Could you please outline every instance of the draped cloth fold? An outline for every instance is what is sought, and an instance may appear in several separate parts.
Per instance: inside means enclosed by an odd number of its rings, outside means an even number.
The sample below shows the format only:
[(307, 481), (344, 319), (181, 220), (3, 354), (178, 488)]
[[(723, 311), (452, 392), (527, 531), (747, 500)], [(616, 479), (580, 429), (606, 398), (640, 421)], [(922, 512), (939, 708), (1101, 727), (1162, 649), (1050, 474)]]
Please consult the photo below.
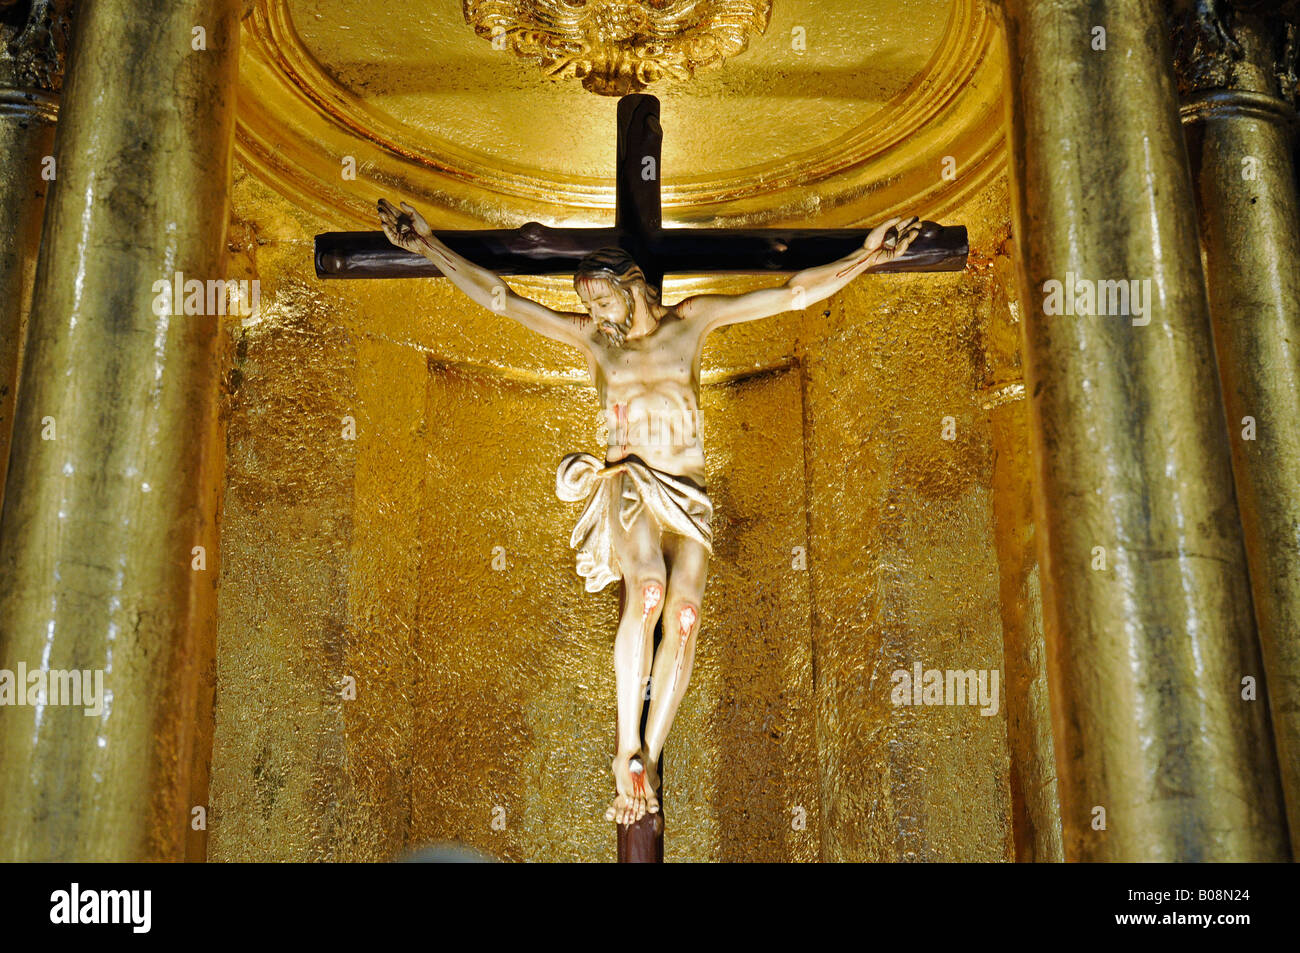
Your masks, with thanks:
[(557, 472), (556, 491), (558, 497), (567, 502), (587, 501), (570, 537), (570, 546), (577, 550), (576, 565), (578, 574), (586, 579), (585, 590), (594, 593), (622, 576), (621, 568), (613, 544), (613, 520), (617, 519), (624, 530), (628, 530), (643, 511), (648, 509), (663, 530), (696, 540), (712, 552), (711, 516), (712, 504), (704, 491), (688, 480), (651, 467), (633, 456), (619, 462), (612, 471), (601, 459), (589, 453), (572, 453), (563, 458)]

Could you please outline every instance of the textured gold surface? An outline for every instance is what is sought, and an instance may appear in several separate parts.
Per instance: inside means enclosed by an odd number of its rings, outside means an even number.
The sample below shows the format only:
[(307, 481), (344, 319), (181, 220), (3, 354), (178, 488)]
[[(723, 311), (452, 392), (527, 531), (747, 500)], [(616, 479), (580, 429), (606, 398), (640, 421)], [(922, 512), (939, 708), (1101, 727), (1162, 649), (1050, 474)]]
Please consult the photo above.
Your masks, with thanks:
[(57, 105), (51, 98), (31, 92), (0, 88), (0, 154), (7, 158), (0, 166), (0, 235), (7, 237), (0, 251), (0, 504), (3, 500), (23, 342), (32, 293), (47, 184), (41, 176), (42, 158), (52, 154)]
[(580, 79), (584, 88), (603, 95), (619, 96), (641, 91), (667, 77), (688, 81), (698, 70), (717, 65), (747, 49), (751, 33), (764, 31), (770, 15), (772, 0), (596, 0), (576, 4), (563, 0), (463, 0), (464, 18), (480, 36), (494, 41), (494, 49), (506, 48), (528, 60), (537, 62), (547, 75)]
[[(390, 0), (382, 5), (330, 0), (259, 0), (244, 25), (238, 141), (240, 158), (284, 193), (334, 227), (373, 227), (373, 206), (379, 194), (416, 203), (439, 228), (517, 225), (533, 219), (551, 225), (596, 225), (612, 221), (616, 101), (591, 94), (570, 80), (539, 78), (535, 67), (481, 41), (465, 23), (457, 0)], [(665, 225), (795, 223), (835, 226), (906, 213), (938, 219), (987, 185), (1003, 160), (1002, 49), (995, 25), (979, 0), (876, 0), (848, 5), (788, 0), (774, 5), (771, 27), (736, 61), (686, 82), (669, 81), (653, 87), (663, 104), (663, 188)], [(806, 34), (806, 52), (791, 47), (796, 28)], [(344, 178), (346, 157), (356, 160), (355, 178)], [(944, 177), (943, 157), (951, 155), (956, 175)]]
[[(220, 459), (214, 459), (217, 319), (155, 317), (153, 282), (178, 270), (205, 278), (220, 276), (233, 119), (237, 4), (221, 0), (183, 2), (105, 0), (84, 7), (71, 55), (55, 149), (63, 160), (49, 199), (23, 366), (0, 542), (0, 668), (101, 669), (110, 698), (101, 716), (87, 717), (79, 706), (16, 707), (0, 712), (0, 855), (3, 859), (104, 861), (183, 858), (191, 828), (191, 761), (207, 761), (193, 726), (202, 716), (195, 689), (215, 631), (216, 530)], [(207, 50), (197, 54), (189, 46), (196, 22), (207, 28)], [(192, 546), (208, 548), (208, 571), (191, 569)], [(49, 417), (55, 421), (55, 440), (41, 439)]]
[[(614, 589), (586, 595), (566, 543), (576, 512), (554, 498), (554, 467), (564, 453), (594, 446), (598, 409), (578, 354), (467, 304), (445, 281), (320, 283), (310, 272), (309, 237), (321, 224), (242, 172), (235, 190), (239, 257), (263, 282), (263, 314), (234, 330), (235, 387), (230, 404), (210, 859), (382, 859), (450, 839), (511, 860), (613, 860), (615, 833), (602, 814), (612, 791)], [(964, 275), (870, 278), (826, 308), (717, 331), (705, 349), (703, 413), (716, 539), (695, 676), (665, 753), (668, 860), (1009, 859), (1013, 856), (1005, 698), (994, 719), (967, 709), (894, 709), (889, 702), (891, 671), (914, 658), (939, 667), (1000, 668), (1003, 634), (1000, 587), (1023, 587), (1033, 568), (1018, 510), (1007, 517), (1015, 581), (999, 582), (988, 395), (1017, 374), (985, 349), (993, 282), (988, 267)], [(965, 212), (980, 248), (995, 249), (1007, 235), (1006, 189), (995, 188)], [(517, 286), (551, 304), (570, 304), (565, 281), (537, 279)], [(1003, 481), (1025, 486), (1023, 433), (1019, 452), (1003, 464)], [(942, 415), (962, 420), (955, 444), (939, 439)], [(357, 440), (343, 440), (343, 417), (355, 417)], [(346, 675), (356, 679), (356, 700), (341, 697)], [(755, 279), (729, 279), (720, 290), (754, 286)], [(669, 300), (686, 286), (669, 281)]]
[[(1257, 19), (1239, 19), (1233, 31), (1246, 56), (1228, 66), (1227, 90), (1198, 91), (1184, 107), (1200, 209), (1211, 313), (1234, 464), (1237, 495), (1251, 573), (1253, 602), (1260, 633), (1273, 728), (1287, 804), (1293, 854), (1300, 856), (1300, 447), (1300, 217), (1292, 152), (1294, 111), (1282, 101), (1273, 74), (1271, 35)], [(1247, 416), (1254, 421), (1255, 432), (1246, 440)]]
[(993, 507), (1000, 574), (1004, 646), (1004, 682), (1016, 859), (1021, 861), (1058, 862), (1064, 860), (1043, 624), (1043, 611), (1031, 482), (1034, 465), (1031, 448), (1029, 410), (1025, 400), (1021, 354), (1023, 310), (1018, 299), (1016, 270), (1009, 236), (992, 260), (991, 313), (987, 338), (990, 368), (984, 408), (989, 411), (993, 459)]
[(54, 129), (66, 47), (62, 13), (66, 3), (51, 6), (48, 18), (29, 12), (24, 22), (0, 24), (0, 154), (6, 158), (0, 166), (0, 234), (6, 237), (0, 248), (0, 504), (3, 500), (23, 339), (33, 286), (47, 182), (42, 175), (44, 158), (53, 154)]
[[(1009, 45), (1014, 97), (1012, 141), (1017, 246), (1025, 308), (1027, 389), (1032, 398), (1041, 489), (1045, 607), (1065, 854), (1071, 860), (1274, 860), (1289, 857), (1265, 704), (1241, 699), (1241, 678), (1260, 670), (1197, 244), (1193, 197), (1160, 5), (1136, 0), (1008, 0)], [(1128, 316), (1045, 315), (1046, 280), (1066, 280), (1068, 271), (1090, 280), (1151, 280), (1150, 325), (1134, 326)], [(1087, 40), (1099, 23), (1107, 30), (1106, 52), (1094, 51)], [(1097, 807), (1105, 809), (1105, 829), (1094, 828)], [(1105, 547), (1105, 569), (1098, 565), (1095, 547)]]
[[(829, 317), (814, 314), (801, 331), (806, 366), (805, 441), (817, 692), (823, 858), (837, 860), (1000, 860), (1013, 858), (1004, 698), (997, 717), (982, 717), (973, 707), (893, 707), (891, 673), (921, 663), (925, 669), (1002, 669), (1002, 626), (994, 519), (990, 421), (982, 402), (996, 364), (986, 350), (991, 294), (988, 268), (975, 267), (963, 274), (876, 278), (856, 283), (831, 302)], [(977, 261), (1005, 238), (1005, 190), (994, 190), (964, 212)], [(946, 416), (955, 418), (955, 440), (942, 439)]]

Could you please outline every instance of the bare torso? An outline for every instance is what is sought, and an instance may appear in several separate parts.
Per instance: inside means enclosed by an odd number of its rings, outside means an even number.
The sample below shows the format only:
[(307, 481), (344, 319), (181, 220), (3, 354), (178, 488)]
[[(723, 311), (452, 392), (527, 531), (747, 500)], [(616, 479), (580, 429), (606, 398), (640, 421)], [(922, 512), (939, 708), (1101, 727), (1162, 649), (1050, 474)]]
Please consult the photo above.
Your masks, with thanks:
[(704, 459), (699, 426), (699, 377), (700, 329), (679, 317), (674, 309), (669, 309), (652, 333), (615, 345), (597, 331), (589, 337), (588, 358), (603, 416), (603, 429), (607, 435), (606, 461), (610, 464), (634, 455), (653, 468), (688, 478), (705, 487)]

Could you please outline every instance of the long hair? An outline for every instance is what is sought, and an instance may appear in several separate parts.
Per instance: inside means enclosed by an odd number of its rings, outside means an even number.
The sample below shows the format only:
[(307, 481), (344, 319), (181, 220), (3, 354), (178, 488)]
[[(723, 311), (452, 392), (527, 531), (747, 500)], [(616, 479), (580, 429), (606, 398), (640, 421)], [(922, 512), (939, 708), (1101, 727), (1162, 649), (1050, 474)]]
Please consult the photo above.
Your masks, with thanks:
[(659, 290), (647, 283), (642, 269), (625, 250), (615, 247), (606, 247), (593, 252), (582, 259), (575, 274), (574, 281), (575, 290), (580, 290), (590, 282), (598, 280), (608, 281), (622, 296), (626, 304), (629, 319), (635, 308), (629, 285), (638, 280), (644, 285), (647, 301), (658, 304)]

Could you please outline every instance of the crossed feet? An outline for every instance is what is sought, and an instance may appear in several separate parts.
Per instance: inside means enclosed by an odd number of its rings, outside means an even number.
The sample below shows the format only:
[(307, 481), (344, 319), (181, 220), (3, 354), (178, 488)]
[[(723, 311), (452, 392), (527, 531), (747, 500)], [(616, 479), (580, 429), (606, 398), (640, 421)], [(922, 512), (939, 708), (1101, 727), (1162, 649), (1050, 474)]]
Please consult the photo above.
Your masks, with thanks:
[(647, 814), (658, 813), (659, 805), (656, 793), (660, 782), (656, 765), (641, 752), (616, 755), (611, 765), (616, 785), (616, 796), (606, 812), (606, 819), (625, 826), (630, 826)]

